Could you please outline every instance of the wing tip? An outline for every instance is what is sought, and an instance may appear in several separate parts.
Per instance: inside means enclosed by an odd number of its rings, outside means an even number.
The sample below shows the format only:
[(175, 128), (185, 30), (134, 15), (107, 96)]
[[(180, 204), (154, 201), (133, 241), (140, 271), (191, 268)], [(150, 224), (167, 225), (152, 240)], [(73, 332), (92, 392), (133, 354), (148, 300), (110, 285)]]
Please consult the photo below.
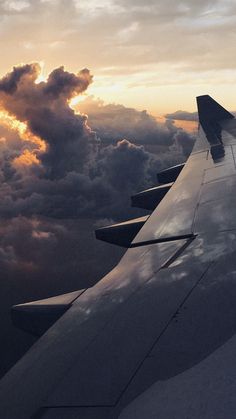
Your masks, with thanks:
[(216, 102), (210, 95), (206, 94), (205, 95), (201, 95), (196, 97), (197, 104), (200, 124), (201, 122), (212, 121), (217, 122), (222, 120), (235, 118), (234, 117), (234, 115), (233, 115), (217, 102)]

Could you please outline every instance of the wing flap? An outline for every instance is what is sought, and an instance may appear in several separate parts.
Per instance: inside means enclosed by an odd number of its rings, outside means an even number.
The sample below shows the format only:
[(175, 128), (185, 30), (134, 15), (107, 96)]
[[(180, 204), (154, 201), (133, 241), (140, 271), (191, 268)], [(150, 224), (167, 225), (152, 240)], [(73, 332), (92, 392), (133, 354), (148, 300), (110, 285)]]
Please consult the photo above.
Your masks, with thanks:
[(79, 290), (77, 291), (45, 299), (17, 305), (13, 306), (11, 310), (11, 315), (13, 323), (15, 326), (25, 331), (37, 336), (41, 336), (50, 327), (70, 308), (72, 304), (85, 290)]
[(128, 248), (132, 241), (139, 231), (143, 226), (147, 220), (149, 216), (144, 216), (139, 218), (138, 218), (119, 223), (120, 224), (114, 224), (110, 226), (102, 227), (96, 230), (95, 233), (97, 239), (113, 244)]
[(136, 194), (131, 197), (132, 206), (140, 208), (147, 209), (153, 211), (161, 201), (173, 185), (173, 183), (170, 183), (156, 187), (151, 188), (140, 192)]
[(157, 174), (157, 179), (159, 183), (163, 184), (172, 182), (176, 182), (175, 181), (184, 167), (185, 165), (185, 163), (181, 164), (179, 164), (172, 167), (170, 167), (162, 171)]

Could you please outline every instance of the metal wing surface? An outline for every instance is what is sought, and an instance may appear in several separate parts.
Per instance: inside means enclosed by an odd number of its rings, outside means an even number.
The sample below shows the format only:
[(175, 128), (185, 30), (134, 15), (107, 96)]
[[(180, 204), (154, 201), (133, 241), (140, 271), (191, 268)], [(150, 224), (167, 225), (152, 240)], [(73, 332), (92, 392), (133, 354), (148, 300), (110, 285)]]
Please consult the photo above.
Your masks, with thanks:
[[(160, 178), (167, 179), (164, 197), (148, 219), (136, 220), (132, 227), (132, 234), (128, 233), (129, 248), (117, 266), (105, 277), (93, 287), (55, 301), (37, 305), (37, 315), (42, 322), (42, 310), (53, 310), (61, 316), (0, 382), (0, 417), (6, 419), (165, 419), (210, 419), (235, 418), (236, 406), (236, 249), (236, 123), (233, 116), (208, 96), (197, 97), (200, 124), (198, 139), (186, 164), (163, 173)], [(114, 225), (116, 234), (126, 234), (130, 224)], [(153, 199), (161, 191), (152, 189), (147, 202), (149, 207), (153, 205)], [(25, 313), (33, 309), (28, 305), (24, 312), (22, 323), (26, 321), (28, 329), (32, 329), (32, 324), (27, 324)], [(137, 199), (144, 205), (144, 197), (149, 193), (143, 193)], [(104, 238), (107, 231), (98, 233)]]

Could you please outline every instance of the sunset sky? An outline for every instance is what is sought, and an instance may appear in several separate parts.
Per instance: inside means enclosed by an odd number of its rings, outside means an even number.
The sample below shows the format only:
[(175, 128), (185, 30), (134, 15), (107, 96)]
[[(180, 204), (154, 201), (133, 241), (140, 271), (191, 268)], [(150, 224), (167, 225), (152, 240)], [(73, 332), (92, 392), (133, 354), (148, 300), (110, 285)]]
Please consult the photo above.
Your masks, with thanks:
[(236, 77), (235, 63), (236, 59), (235, 49), (236, 29), (236, 3), (232, 0), (145, 0), (0, 0), (1, 23), (0, 27), (1, 57), (0, 75), (2, 76), (18, 63), (42, 62), (44, 78), (53, 68), (64, 65), (67, 71), (76, 72), (86, 66), (94, 76), (94, 81), (86, 93), (102, 99), (109, 103), (118, 103), (140, 109), (146, 109), (155, 115), (180, 109), (195, 111), (195, 95), (209, 93), (229, 108), (235, 109)]

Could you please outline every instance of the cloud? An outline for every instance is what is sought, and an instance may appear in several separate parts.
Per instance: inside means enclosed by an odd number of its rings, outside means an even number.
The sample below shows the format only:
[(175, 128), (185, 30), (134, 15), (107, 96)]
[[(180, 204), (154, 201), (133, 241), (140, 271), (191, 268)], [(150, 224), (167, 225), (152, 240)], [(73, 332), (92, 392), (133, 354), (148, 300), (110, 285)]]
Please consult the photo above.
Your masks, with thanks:
[[(6, 221), (0, 225), (0, 264), (2, 273), (9, 276), (14, 282), (18, 280), (24, 281), (23, 276), (41, 281), (41, 285), (50, 288), (50, 283), (49, 279), (60, 283), (61, 287), (66, 278), (70, 279), (69, 287), (77, 286), (82, 288), (93, 283), (94, 271), (89, 263), (84, 269), (83, 275), (86, 271), (86, 277), (80, 276), (81, 264), (84, 263), (83, 258), (86, 254), (88, 258), (95, 259), (96, 246), (98, 252), (103, 254), (103, 248), (93, 240), (92, 228), (93, 224), (90, 219), (78, 220), (54, 220), (53, 218), (41, 217), (26, 217), (18, 216)], [(91, 252), (88, 251), (88, 243), (91, 247)], [(68, 248), (65, 250), (65, 243), (68, 243)], [(79, 253), (82, 258), (77, 258)], [(91, 270), (92, 274), (88, 272)]]
[(179, 145), (186, 159), (187, 159), (191, 152), (195, 141), (194, 137), (190, 135), (185, 131), (182, 129), (180, 129), (175, 132), (174, 137), (175, 143), (177, 147)]
[(165, 117), (168, 119), (178, 120), (189, 121), (198, 121), (198, 113), (196, 112), (192, 112), (182, 111), (180, 110), (173, 113), (166, 114)]
[(59, 176), (64, 173), (67, 169), (72, 169), (76, 166), (80, 165), (82, 169), (87, 157), (90, 152), (91, 144), (96, 137), (87, 126), (85, 117), (81, 115), (75, 115), (72, 109), (68, 106), (68, 102), (72, 97), (85, 91), (93, 79), (88, 70), (84, 69), (77, 75), (67, 72), (61, 67), (51, 72), (46, 82), (35, 83), (40, 73), (40, 68), (38, 64), (30, 64), (22, 66), (16, 67), (8, 74), (0, 80), (0, 106), (22, 122), (27, 122), (28, 126), (32, 133), (38, 136), (47, 143), (47, 151), (41, 157), (44, 167), (48, 169), (48, 175), (54, 177)]
[[(15, 68), (0, 80), (0, 102), (1, 108), (22, 123), (26, 125), (29, 137), (20, 143), (18, 150), (12, 148), (10, 139), (6, 140), (3, 147), (2, 175), (7, 186), (1, 193), (0, 210), (1, 217), (8, 217), (44, 215), (58, 218), (84, 216), (121, 218), (130, 212), (128, 208), (129, 198), (134, 192), (150, 186), (156, 181), (156, 172), (167, 165), (184, 160), (186, 153), (185, 147), (191, 147), (193, 140), (188, 134), (184, 134), (186, 141), (179, 141), (184, 132), (169, 121), (161, 125), (145, 111), (141, 112), (119, 105), (105, 105), (101, 102), (90, 98), (80, 105), (83, 111), (90, 106), (91, 121), (94, 131), (89, 127), (87, 116), (82, 113), (76, 113), (69, 105), (69, 101), (75, 96), (84, 92), (92, 81), (92, 77), (87, 69), (83, 70), (76, 75), (68, 72), (61, 67), (51, 72), (46, 81), (37, 82), (40, 71), (39, 64), (29, 64)], [(143, 145), (153, 145), (162, 147), (161, 155), (156, 155), (144, 149)], [(174, 156), (170, 149), (178, 142), (178, 149)]]
[(172, 133), (165, 124), (158, 123), (156, 119), (145, 110), (139, 111), (133, 108), (128, 108), (122, 105), (116, 104), (104, 104), (103, 101), (90, 96), (77, 105), (78, 110), (89, 115), (89, 124), (96, 132), (101, 139), (103, 143), (114, 143), (121, 138), (125, 138), (132, 141), (136, 144), (150, 144), (161, 145), (166, 147), (173, 144), (173, 138)]

